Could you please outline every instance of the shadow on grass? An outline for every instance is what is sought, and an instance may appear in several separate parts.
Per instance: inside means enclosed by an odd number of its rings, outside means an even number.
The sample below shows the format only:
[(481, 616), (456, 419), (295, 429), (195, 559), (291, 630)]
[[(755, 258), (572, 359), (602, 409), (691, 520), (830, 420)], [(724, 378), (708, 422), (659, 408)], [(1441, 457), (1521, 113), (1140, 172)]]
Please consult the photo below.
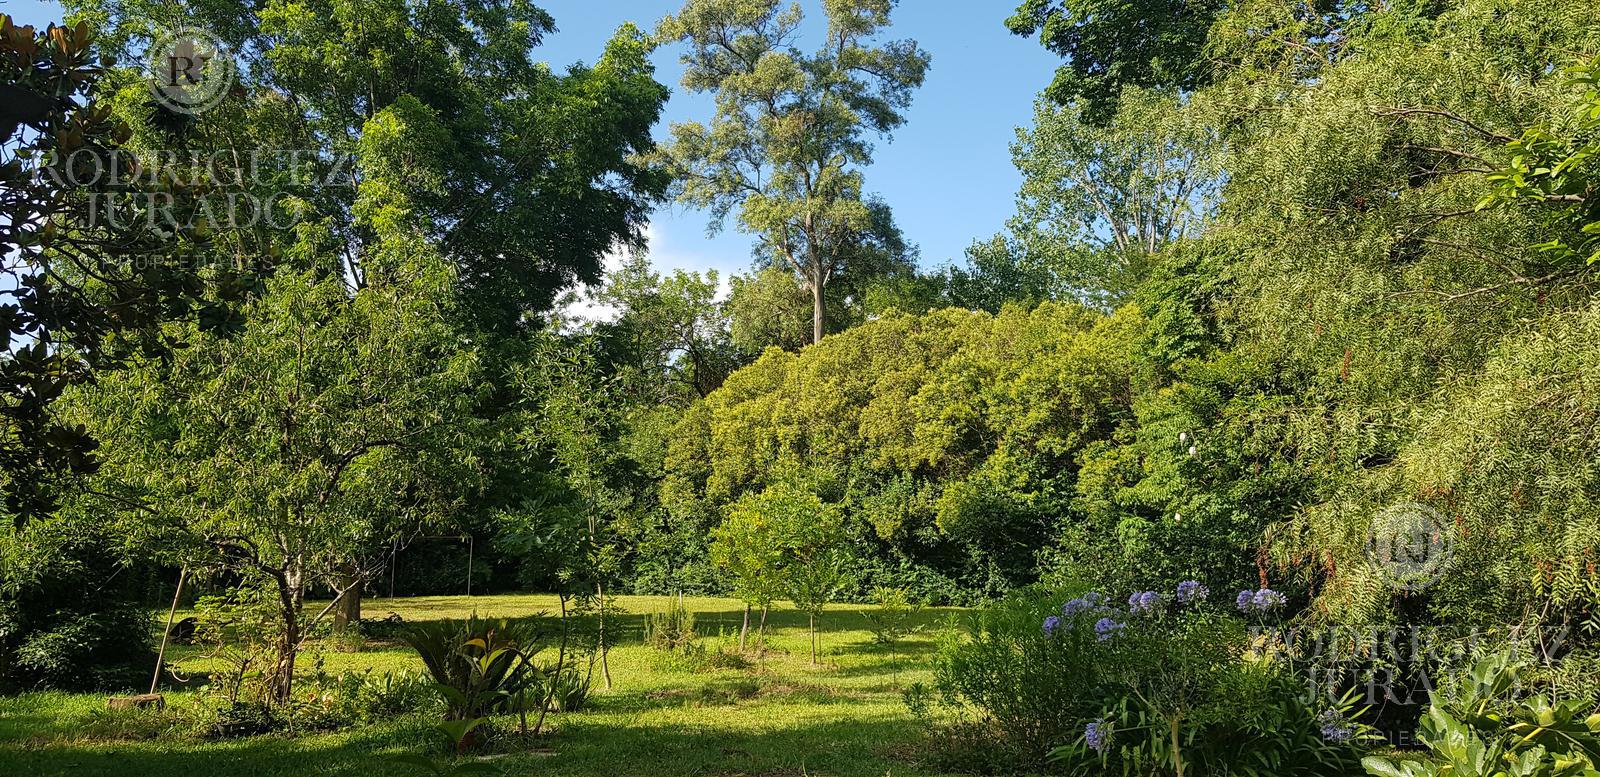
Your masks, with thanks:
[[(844, 720), (761, 729), (729, 729), (681, 724), (627, 725), (606, 721), (576, 719), (561, 721), (559, 732), (541, 743), (540, 751), (511, 753), (490, 760), (504, 775), (588, 775), (614, 777), (672, 777), (678, 775), (907, 775), (924, 773), (904, 758), (913, 750), (918, 725), (908, 720), (890, 719)], [(418, 729), (399, 727), (340, 736), (292, 740), (268, 736), (222, 743), (160, 742), (101, 746), (68, 744), (31, 752), (9, 747), (0, 750), (0, 774), (164, 777), (224, 777), (234, 775), (261, 777), (423, 775), (425, 771), (389, 760), (396, 754), (424, 751), (428, 733)]]

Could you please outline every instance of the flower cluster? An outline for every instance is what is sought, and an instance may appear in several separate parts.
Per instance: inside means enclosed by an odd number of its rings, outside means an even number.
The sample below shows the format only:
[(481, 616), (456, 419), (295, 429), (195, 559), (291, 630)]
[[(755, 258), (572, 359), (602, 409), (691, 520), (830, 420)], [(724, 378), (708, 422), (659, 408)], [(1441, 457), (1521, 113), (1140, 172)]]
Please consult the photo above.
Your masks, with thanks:
[(1150, 614), (1155, 612), (1161, 603), (1161, 595), (1154, 591), (1145, 591), (1132, 594), (1128, 600), (1129, 612), (1133, 614)]
[(1062, 625), (1062, 618), (1058, 616), (1052, 615), (1045, 618), (1043, 624), (1043, 631), (1046, 637), (1054, 636), (1055, 631)]
[(1104, 641), (1113, 637), (1127, 626), (1125, 623), (1119, 621), (1112, 617), (1104, 617), (1095, 623), (1094, 628), (1098, 641)]
[(1177, 601), (1181, 604), (1193, 603), (1205, 600), (1210, 594), (1209, 589), (1198, 581), (1189, 580), (1179, 584), (1177, 588)]
[(1062, 608), (1063, 617), (1071, 618), (1081, 613), (1097, 611), (1104, 609), (1106, 600), (1104, 596), (1098, 592), (1092, 591), (1081, 597), (1073, 599), (1065, 603)]
[(1355, 731), (1354, 725), (1344, 718), (1339, 711), (1330, 709), (1320, 713), (1317, 720), (1320, 727), (1320, 734), (1325, 741), (1335, 743), (1343, 743), (1348, 742), (1353, 738)]
[(1099, 719), (1086, 725), (1084, 735), (1085, 744), (1090, 748), (1102, 754), (1109, 749), (1111, 742), (1111, 728), (1104, 719)]
[(1247, 590), (1240, 591), (1236, 598), (1235, 605), (1242, 612), (1257, 612), (1264, 613), (1282, 606), (1287, 602), (1286, 597), (1281, 593), (1268, 588), (1263, 588), (1254, 592)]

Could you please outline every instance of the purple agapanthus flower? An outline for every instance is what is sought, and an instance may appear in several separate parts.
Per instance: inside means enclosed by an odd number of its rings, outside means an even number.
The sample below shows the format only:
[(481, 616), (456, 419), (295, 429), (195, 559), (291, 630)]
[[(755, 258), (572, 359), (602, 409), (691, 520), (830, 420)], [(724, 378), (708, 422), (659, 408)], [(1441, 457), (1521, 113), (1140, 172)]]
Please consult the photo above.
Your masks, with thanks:
[(1353, 738), (1355, 731), (1354, 727), (1339, 711), (1330, 709), (1319, 714), (1318, 721), (1322, 738), (1326, 741), (1334, 743), (1343, 743), (1348, 742)]
[(1046, 617), (1043, 622), (1043, 632), (1046, 637), (1054, 636), (1055, 631), (1062, 625), (1062, 619), (1058, 616), (1052, 615)]
[(1133, 614), (1146, 614), (1153, 613), (1160, 605), (1160, 595), (1154, 591), (1145, 591), (1132, 594), (1128, 600), (1129, 611)]
[(1210, 590), (1198, 581), (1190, 580), (1179, 583), (1177, 590), (1176, 600), (1181, 604), (1194, 603), (1205, 599), (1209, 596)]
[(1094, 629), (1096, 633), (1098, 641), (1104, 641), (1113, 637), (1127, 625), (1118, 621), (1111, 617), (1105, 617), (1096, 622)]
[(1236, 598), (1236, 607), (1242, 612), (1259, 612), (1264, 613), (1282, 606), (1286, 603), (1287, 599), (1283, 594), (1268, 588), (1263, 588), (1253, 592), (1248, 590), (1241, 591)]
[(1085, 725), (1084, 739), (1087, 746), (1095, 751), (1103, 754), (1109, 749), (1111, 742), (1111, 729), (1103, 718)]
[(1287, 601), (1285, 596), (1281, 593), (1268, 588), (1262, 588), (1253, 595), (1253, 603), (1254, 607), (1263, 612), (1283, 606)]
[(1073, 599), (1065, 603), (1062, 608), (1062, 617), (1071, 618), (1081, 613), (1099, 610), (1104, 604), (1105, 600), (1103, 595), (1098, 592), (1092, 591), (1081, 597)]
[(1235, 602), (1236, 608), (1241, 611), (1248, 612), (1252, 608), (1254, 593), (1248, 590), (1243, 590), (1238, 593)]

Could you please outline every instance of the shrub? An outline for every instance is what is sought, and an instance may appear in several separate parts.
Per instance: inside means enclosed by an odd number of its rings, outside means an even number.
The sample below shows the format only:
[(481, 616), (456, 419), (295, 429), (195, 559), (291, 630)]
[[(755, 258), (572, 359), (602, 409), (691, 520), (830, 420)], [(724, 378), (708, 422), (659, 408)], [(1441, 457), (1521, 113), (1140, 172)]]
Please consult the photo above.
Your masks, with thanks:
[(0, 588), (0, 690), (56, 688), (71, 690), (118, 690), (148, 685), (155, 658), (154, 638), (158, 631), (145, 599), (153, 585), (148, 566), (127, 566), (107, 541), (52, 522), (41, 522), (0, 538), (0, 561), (4, 566), (4, 586)]
[(1105, 678), (1091, 651), (1093, 633), (1074, 630), (1058, 634), (1048, 633), (1040, 626), (1047, 616), (1059, 617), (1060, 596), (1053, 591), (1036, 588), (1020, 590), (983, 610), (972, 619), (966, 634), (948, 633), (935, 661), (936, 684), (942, 700), (950, 705), (974, 708), (992, 723), (995, 733), (1031, 765), (1037, 765), (1052, 747), (1073, 739), (1083, 720), (1093, 718), (1106, 704), (1109, 678)]
[[(1205, 587), (1188, 581), (1172, 593), (1136, 592), (1123, 607), (1094, 591), (1056, 606), (1062, 598), (1038, 589), (1011, 597), (983, 612), (969, 639), (950, 640), (937, 657), (936, 679), (945, 700), (981, 710), (985, 719), (951, 729), (946, 737), (993, 758), (1008, 752), (1012, 762), (994, 767), (1003, 773), (1038, 768), (1047, 755), (1056, 768), (1071, 773), (1301, 775), (1346, 774), (1358, 766), (1361, 745), (1371, 736), (1350, 696), (1332, 705), (1307, 693), (1284, 662), (1252, 650), (1245, 618), (1210, 605)], [(1283, 603), (1277, 593), (1264, 589), (1239, 600), (1250, 618), (1267, 617)], [(986, 726), (1000, 746), (981, 743)]]
[(1419, 738), (1429, 753), (1418, 761), (1397, 761), (1382, 757), (1368, 757), (1363, 762), (1368, 774), (1391, 777), (1555, 777), (1592, 775), (1600, 764), (1600, 714), (1587, 714), (1590, 706), (1576, 699), (1552, 701), (1543, 694), (1517, 699), (1528, 667), (1505, 652), (1487, 657), (1475, 665), (1440, 702), (1432, 704), (1420, 723)]
[(269, 704), (253, 700), (236, 702), (209, 709), (209, 715), (202, 713), (200, 727), (203, 735), (209, 738), (225, 739), (259, 735), (287, 728), (288, 723), (281, 711)]
[(408, 625), (399, 614), (391, 612), (385, 618), (366, 618), (359, 620), (356, 624), (360, 634), (368, 639), (385, 641), (402, 640)]
[(541, 672), (544, 683), (549, 684), (536, 696), (541, 699), (547, 691), (550, 699), (550, 711), (561, 713), (581, 711), (586, 705), (590, 687), (589, 678), (576, 668), (570, 666), (564, 667), (557, 673), (552, 665)]

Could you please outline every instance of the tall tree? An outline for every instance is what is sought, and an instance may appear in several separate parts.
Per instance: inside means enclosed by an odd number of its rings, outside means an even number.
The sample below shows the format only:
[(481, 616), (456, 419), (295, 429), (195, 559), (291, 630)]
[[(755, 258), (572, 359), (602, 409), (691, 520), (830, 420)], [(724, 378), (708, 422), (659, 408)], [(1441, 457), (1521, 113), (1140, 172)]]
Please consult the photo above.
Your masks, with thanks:
[(1201, 107), (1177, 96), (1127, 88), (1112, 118), (1102, 125), (1087, 121), (1084, 109), (1039, 101), (1032, 128), (1019, 128), (1011, 156), (1024, 181), (1017, 197), (1017, 214), (1008, 222), (1008, 231), (968, 249), (970, 269), (952, 271), (951, 294), (957, 303), (993, 310), (1005, 302), (1071, 298), (1107, 306), (1117, 304), (1138, 287), (1166, 245), (1197, 234), (1214, 210), (1222, 175), (1222, 143)]
[(1203, 52), (1211, 24), (1225, 4), (1219, 0), (1024, 0), (1005, 24), (1014, 33), (1023, 37), (1037, 34), (1041, 45), (1068, 60), (1060, 67), (1045, 94), (1060, 103), (1080, 106), (1093, 124), (1109, 121), (1125, 87), (1165, 88), (1189, 91), (1210, 82), (1211, 70)]
[(826, 332), (825, 287), (843, 273), (882, 222), (863, 193), (862, 167), (871, 161), (870, 135), (886, 137), (903, 123), (913, 90), (922, 83), (931, 58), (911, 40), (877, 43), (873, 39), (888, 23), (894, 0), (831, 0), (824, 5), (828, 24), (824, 44), (808, 55), (794, 46), (804, 17), (797, 3), (784, 8), (780, 0), (690, 0), (678, 14), (664, 18), (656, 35), (662, 40), (686, 43), (684, 87), (692, 92), (713, 92), (718, 110), (708, 126), (698, 122), (673, 124), (671, 140), (655, 158), (674, 178), (679, 201), (711, 209), (719, 224), (736, 210), (739, 229), (760, 236), (760, 253), (777, 258), (793, 272), (812, 300), (812, 342), (820, 341)]
[[(158, 0), (68, 0), (74, 12), (105, 25), (109, 50), (130, 61), (141, 40), (179, 23), (206, 27), (219, 36), (239, 61), (240, 84), (233, 97), (202, 115), (177, 117), (148, 107), (141, 78), (118, 78), (118, 103), (143, 147), (264, 155), (294, 150), (322, 175), (342, 169), (340, 184), (293, 192), (298, 219), (293, 228), (255, 236), (238, 253), (273, 256), (277, 265), (343, 283), (352, 300), (391, 264), (392, 240), (413, 242), (444, 262), (454, 324), (485, 359), (515, 360), (521, 353), (515, 338), (537, 323), (563, 289), (576, 281), (598, 281), (601, 256), (619, 244), (638, 242), (644, 216), (665, 188), (664, 176), (635, 160), (653, 147), (650, 132), (668, 92), (654, 80), (646, 36), (630, 25), (621, 27), (593, 66), (578, 64), (561, 74), (535, 59), (538, 45), (555, 24), (549, 15), (531, 4), (472, 0), (444, 3), (267, 0), (261, 4), (230, 0), (182, 9)], [(505, 366), (486, 365), (500, 389), (483, 394), (479, 415), (486, 418), (515, 412), (516, 391), (501, 379)], [(473, 501), (473, 510), (486, 515), (526, 497), (514, 488), (497, 488)], [(499, 455), (492, 460), (509, 471), (492, 479), (497, 485), (526, 474), (529, 462)], [(515, 447), (508, 432), (480, 440), (486, 446)], [(347, 616), (358, 614), (359, 588), (350, 596)]]
[(176, 256), (195, 241), (192, 231), (142, 219), (112, 221), (101, 206), (110, 196), (161, 195), (175, 212), (193, 204), (185, 189), (159, 189), (144, 179), (114, 181), (106, 173), (119, 158), (125, 161), (130, 130), (111, 110), (100, 88), (105, 75), (92, 29), (85, 23), (40, 29), (15, 25), (9, 15), (0, 14), (0, 231), (0, 486), (5, 509), (18, 523), (55, 508), (55, 488), (61, 475), (85, 475), (94, 471), (96, 442), (83, 428), (60, 423), (50, 406), (69, 388), (123, 362), (133, 351), (163, 348), (162, 322), (197, 317), (209, 327), (225, 323), (225, 307), (210, 303), (220, 297), (235, 297), (250, 285), (221, 267), (202, 275)]

